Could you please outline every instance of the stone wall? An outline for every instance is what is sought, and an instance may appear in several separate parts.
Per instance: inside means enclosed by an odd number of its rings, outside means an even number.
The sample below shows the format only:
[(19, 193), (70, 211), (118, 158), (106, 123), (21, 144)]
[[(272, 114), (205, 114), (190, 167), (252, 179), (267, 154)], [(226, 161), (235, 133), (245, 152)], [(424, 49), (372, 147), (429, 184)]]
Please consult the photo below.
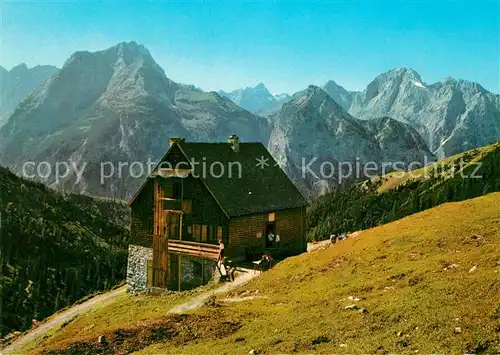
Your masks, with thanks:
[(206, 284), (212, 280), (218, 275), (218, 271), (215, 268), (215, 261), (194, 257), (183, 255), (181, 259), (181, 286), (182, 290), (186, 290), (195, 288), (202, 285)]
[(127, 272), (127, 290), (130, 292), (145, 292), (149, 291), (147, 279), (147, 261), (153, 259), (153, 249), (145, 247), (134, 245), (129, 245), (128, 255)]
[[(148, 281), (147, 277), (148, 271), (148, 260), (153, 260), (153, 249), (135, 245), (129, 245), (127, 271), (127, 291), (135, 293), (138, 292), (148, 292), (152, 290), (148, 285)], [(215, 261), (184, 255), (181, 257), (181, 290), (187, 290), (192, 289), (205, 284), (220, 277), (219, 273), (215, 267)]]

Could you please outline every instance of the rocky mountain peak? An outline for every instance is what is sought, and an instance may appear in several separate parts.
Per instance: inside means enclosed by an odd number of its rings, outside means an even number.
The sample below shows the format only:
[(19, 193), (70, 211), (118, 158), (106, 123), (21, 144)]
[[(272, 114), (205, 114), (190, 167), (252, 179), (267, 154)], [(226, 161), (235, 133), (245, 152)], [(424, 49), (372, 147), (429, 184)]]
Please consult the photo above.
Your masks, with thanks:
[(253, 87), (250, 86), (243, 89), (243, 92), (249, 94), (254, 94), (265, 95), (271, 97), (272, 95), (264, 84), (264, 83), (261, 82), (259, 83)]
[(351, 106), (354, 99), (359, 93), (354, 91), (348, 91), (343, 87), (339, 85), (333, 80), (329, 80), (323, 85), (323, 89), (329, 94), (331, 98), (346, 110), (349, 110), (350, 106)]
[(446, 77), (441, 83), (455, 88), (465, 93), (466, 92), (470, 94), (491, 94), (483, 87), (478, 83), (466, 80), (460, 79), (455, 79), (450, 77)]
[(456, 82), (456, 78), (455, 80), (454, 78), (450, 76), (447, 76), (440, 82), (445, 83), (454, 83)]
[(326, 109), (328, 110), (332, 110), (341, 114), (344, 116), (348, 114), (338, 103), (334, 101), (326, 91), (319, 87), (314, 85), (309, 85), (306, 89), (302, 91), (297, 93), (293, 96), (291, 101), (286, 104), (286, 106), (293, 106), (299, 109), (303, 109), (307, 108), (311, 110), (318, 110), (322, 111)]
[(0, 68), (0, 83), (1, 87), (0, 94), (0, 127), (5, 123), (5, 119), (14, 107), (20, 102), (31, 92), (43, 82), (55, 74), (59, 69), (51, 65), (36, 66), (30, 69), (25, 63), (21, 63), (13, 68), (9, 71), (4, 68)]
[(214, 92), (206, 93), (192, 86), (179, 84), (169, 80), (145, 47), (133, 42), (124, 42), (110, 48), (95, 52), (77, 52), (70, 57), (60, 71), (29, 94), (6, 118), (5, 123), (0, 129), (0, 151), (6, 152), (0, 159), (0, 164), (17, 169), (22, 161), (66, 161), (78, 163), (89, 162), (80, 180), (74, 173), (62, 181), (55, 181), (51, 175), (45, 183), (76, 191), (124, 197), (131, 195), (142, 181), (143, 176), (135, 179), (129, 171), (125, 171), (123, 179), (116, 176), (109, 177), (105, 184), (99, 182), (98, 167), (102, 161), (121, 162), (145, 162), (150, 158), (153, 162), (163, 155), (168, 148), (168, 137), (179, 136), (195, 141), (225, 140), (230, 134), (236, 134), (246, 141), (261, 141), (267, 143), (269, 135), (269, 128), (266, 120), (250, 113)]
[(413, 80), (417, 81), (422, 82), (422, 80), (420, 74), (413, 69), (411, 68), (401, 67), (403, 68), (398, 68), (392, 69), (380, 75), (380, 76), (393, 77), (398, 77), (409, 80)]
[(29, 70), (27, 65), (24, 63), (22, 63), (17, 65), (10, 70), (11, 75), (17, 75), (23, 72), (27, 72)]
[(256, 113), (261, 111), (270, 109), (274, 107), (279, 104), (277, 99), (273, 96), (262, 82), (259, 82), (256, 86), (252, 87), (250, 86), (230, 92), (219, 91), (220, 95), (228, 98), (235, 103), (245, 109), (253, 113)]
[(277, 100), (280, 101), (285, 101), (290, 99), (292, 97), (289, 94), (285, 93), (279, 93), (281, 94), (276, 94), (274, 95)]
[(278, 94), (274, 95), (279, 104), (281, 105), (290, 101), (291, 99), (292, 101), (292, 96), (286, 93), (281, 93), (283, 94)]
[[(332, 162), (352, 162), (357, 159), (362, 165), (368, 162), (395, 161), (409, 162), (414, 161), (423, 162), (425, 157), (433, 157), (425, 143), (415, 130), (408, 125), (387, 117), (383, 117), (365, 121), (354, 118), (345, 110), (323, 89), (311, 84), (304, 90), (295, 94), (290, 102), (283, 105), (279, 111), (270, 117), (274, 124), (269, 143), (269, 150), (277, 160), (285, 165), (286, 172), (293, 178), (304, 193), (314, 195), (339, 182), (335, 173), (324, 176), (320, 173), (326, 164), (331, 166)], [(304, 176), (302, 169), (304, 161), (309, 163), (312, 171)]]
[(135, 42), (134, 40), (130, 42), (124, 42), (120, 43), (115, 47), (110, 48), (111, 51), (116, 51), (116, 56), (123, 59), (126, 63), (130, 63), (139, 58), (144, 60), (153, 61), (151, 54), (148, 49), (142, 45)]
[(163, 71), (155, 62), (148, 49), (132, 40), (131, 42), (122, 42), (114, 46), (104, 50), (94, 52), (84, 51), (80, 51), (73, 53), (65, 63), (63, 67), (64, 68), (77, 64), (82, 66), (95, 65), (111, 66), (113, 67), (128, 66), (138, 62), (148, 65), (157, 67), (157, 69)]
[(329, 88), (337, 90), (347, 90), (340, 85), (338, 84), (333, 80), (329, 80), (324, 84), (323, 88), (325, 89)]
[(327, 95), (327, 93), (321, 88), (315, 85), (309, 85), (303, 93), (309, 96), (321, 95), (326, 97)]
[(500, 110), (500, 96), (489, 92), (477, 83), (448, 77), (439, 82), (431, 84), (425, 84), (418, 73), (411, 69), (405, 68), (401, 68), (388, 71), (378, 76), (371, 82), (360, 96), (354, 100), (348, 112), (357, 118), (368, 119), (383, 116), (389, 116), (401, 121), (410, 123), (424, 138), (431, 150), (441, 158), (496, 141), (500, 136), (500, 122), (498, 118)]
[(118, 43), (115, 47), (121, 51), (130, 52), (142, 52), (148, 55), (150, 55), (149, 51), (144, 45), (140, 44), (135, 41), (125, 41)]
[(398, 69), (393, 69), (379, 75), (369, 84), (364, 92), (364, 100), (370, 100), (379, 95), (384, 93), (392, 96), (399, 93), (400, 89), (411, 91), (416, 89), (425, 87), (419, 74), (412, 69), (406, 68), (396, 68)]
[(268, 91), (267, 87), (264, 85), (265, 84), (261, 82), (259, 83), (252, 89), (257, 90), (263, 90)]

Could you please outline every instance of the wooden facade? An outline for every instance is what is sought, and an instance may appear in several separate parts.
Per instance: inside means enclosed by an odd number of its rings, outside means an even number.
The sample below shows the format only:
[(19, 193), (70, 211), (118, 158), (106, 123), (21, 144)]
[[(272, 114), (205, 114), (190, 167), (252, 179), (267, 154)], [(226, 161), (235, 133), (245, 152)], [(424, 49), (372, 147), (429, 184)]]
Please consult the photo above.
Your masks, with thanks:
[[(271, 253), (275, 252), (293, 255), (306, 251), (307, 246), (304, 238), (305, 232), (305, 208), (296, 208), (294, 209), (286, 210), (250, 215), (240, 216), (231, 219), (229, 229), (230, 250), (228, 251), (228, 255), (237, 258), (242, 255), (248, 258), (253, 251), (258, 252), (264, 250)], [(270, 228), (275, 235), (280, 235), (280, 242), (269, 242), (266, 238), (267, 232)]]
[[(241, 260), (252, 257), (252, 251), (257, 253), (265, 251), (278, 252), (288, 255), (300, 253), (306, 250), (306, 244), (304, 239), (305, 229), (305, 202), (274, 210), (259, 211), (254, 208), (255, 213), (247, 213), (249, 208), (242, 214), (230, 213), (221, 202), (223, 198), (217, 195), (205, 179), (194, 174), (193, 170), (166, 168), (162, 165), (189, 167), (189, 158), (183, 150), (182, 145), (174, 143), (164, 157), (153, 175), (149, 177), (130, 203), (132, 214), (131, 232), (132, 236), (132, 244), (153, 249), (153, 258), (148, 267), (152, 274), (147, 277), (152, 287), (175, 289), (181, 289), (183, 258), (196, 258), (202, 260), (216, 260), (219, 252), (218, 240), (222, 239), (225, 245), (225, 255), (233, 260)], [(280, 243), (270, 244), (265, 236), (270, 231), (280, 236)], [(243, 208), (245, 202), (241, 201)]]

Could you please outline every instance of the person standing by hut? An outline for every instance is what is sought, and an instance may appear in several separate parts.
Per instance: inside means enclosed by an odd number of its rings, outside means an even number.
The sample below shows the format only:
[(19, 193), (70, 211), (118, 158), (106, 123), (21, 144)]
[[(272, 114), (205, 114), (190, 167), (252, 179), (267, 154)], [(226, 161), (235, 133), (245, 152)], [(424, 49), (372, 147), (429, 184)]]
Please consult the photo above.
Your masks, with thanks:
[(223, 263), (224, 263), (224, 251), (225, 247), (222, 239), (219, 239), (219, 253), (217, 261)]

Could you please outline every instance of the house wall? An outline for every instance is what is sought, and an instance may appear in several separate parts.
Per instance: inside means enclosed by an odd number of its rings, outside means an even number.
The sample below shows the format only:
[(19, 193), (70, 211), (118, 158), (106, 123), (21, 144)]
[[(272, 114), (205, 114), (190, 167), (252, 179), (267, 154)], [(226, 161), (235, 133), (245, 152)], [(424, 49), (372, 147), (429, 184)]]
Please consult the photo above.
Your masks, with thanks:
[[(231, 218), (229, 225), (229, 240), (227, 252), (228, 256), (235, 260), (246, 257), (248, 253), (248, 249), (255, 249), (253, 250), (265, 249), (265, 231), (269, 218), (269, 213), (257, 214)], [(305, 208), (298, 208), (289, 210), (275, 211), (275, 218), (276, 234), (280, 234), (280, 246), (273, 252), (285, 255), (293, 255), (306, 251), (307, 245), (305, 239)], [(261, 233), (261, 237), (257, 239), (257, 233)]]
[(307, 243), (305, 238), (306, 224), (306, 209), (305, 208), (298, 208), (289, 210), (279, 211), (276, 212), (276, 234), (279, 234), (281, 239), (281, 244), (293, 254), (301, 253), (307, 251)]
[[(145, 185), (131, 205), (131, 244), (152, 248), (153, 244), (154, 218), (154, 180), (149, 178)], [(174, 168), (181, 162), (187, 162), (187, 161), (177, 146), (172, 148), (168, 155), (164, 160), (169, 162), (170, 166), (165, 165), (164, 167), (170, 167)]]
[(141, 192), (136, 198), (131, 206), (131, 244), (152, 248), (153, 241), (154, 193), (154, 180), (149, 180), (144, 187)]
[[(189, 176), (185, 179), (166, 179), (158, 178), (158, 180), (165, 189), (169, 189), (174, 180), (181, 180), (183, 187), (183, 200), (192, 200), (192, 213), (185, 213), (183, 216), (183, 225), (182, 238), (186, 240), (193, 240), (188, 232), (188, 226), (195, 224), (218, 226), (222, 226), (222, 236), (225, 243), (228, 243), (229, 235), (229, 220), (211, 194), (200, 179)], [(147, 247), (152, 247), (153, 243), (154, 209), (154, 180), (150, 179), (136, 198), (131, 206), (131, 244)], [(170, 163), (169, 167), (174, 167), (181, 162), (187, 162), (180, 150), (176, 145), (163, 160)], [(210, 243), (217, 244), (217, 240), (213, 239)]]
[[(192, 213), (183, 214), (183, 228), (182, 239), (189, 240), (193, 240), (188, 232), (188, 226), (194, 224), (219, 226), (223, 227), (223, 240), (228, 241), (228, 230), (229, 220), (220, 207), (212, 195), (201, 180), (190, 175), (186, 178), (182, 179), (183, 200), (192, 200)], [(169, 154), (165, 157), (164, 161), (168, 161), (173, 168), (187, 168), (188, 161), (183, 154), (177, 145), (170, 150)], [(214, 239), (211, 243), (218, 243)]]
[[(225, 243), (228, 243), (229, 233), (229, 221), (228, 219), (216, 201), (200, 179), (189, 176), (183, 180), (183, 198), (192, 201), (192, 213), (184, 214), (183, 219), (183, 240), (194, 240), (193, 232), (188, 233), (188, 227), (197, 224), (211, 226), (218, 226), (222, 227), (222, 238)], [(214, 239), (205, 241), (208, 243), (218, 244), (216, 237)]]
[[(133, 292), (148, 291), (148, 270), (147, 261), (153, 259), (154, 205), (154, 179), (149, 180), (131, 205), (131, 243), (129, 250), (127, 273), (127, 279), (128, 289)], [(166, 179), (158, 178), (158, 182), (165, 189), (169, 189), (174, 180), (182, 181), (183, 199), (192, 201), (192, 212), (183, 214), (182, 240), (193, 240), (188, 232), (188, 226), (195, 224), (222, 227), (222, 238), (227, 245), (229, 236), (229, 220), (211, 194), (200, 179), (189, 176), (183, 179)], [(182, 256), (181, 261), (182, 266), (181, 279), (182, 289), (188, 289), (196, 287), (208, 282), (213, 278), (214, 261), (187, 256)], [(167, 161), (171, 164), (163, 166), (175, 168), (179, 162), (187, 162), (178, 147), (174, 147), (163, 161)], [(178, 290), (178, 262), (177, 255), (168, 254), (172, 257), (170, 264), (172, 272), (169, 289)], [(203, 264), (203, 277), (195, 273), (194, 262)], [(215, 238), (209, 243), (219, 244)], [(185, 169), (187, 166), (178, 166)]]

